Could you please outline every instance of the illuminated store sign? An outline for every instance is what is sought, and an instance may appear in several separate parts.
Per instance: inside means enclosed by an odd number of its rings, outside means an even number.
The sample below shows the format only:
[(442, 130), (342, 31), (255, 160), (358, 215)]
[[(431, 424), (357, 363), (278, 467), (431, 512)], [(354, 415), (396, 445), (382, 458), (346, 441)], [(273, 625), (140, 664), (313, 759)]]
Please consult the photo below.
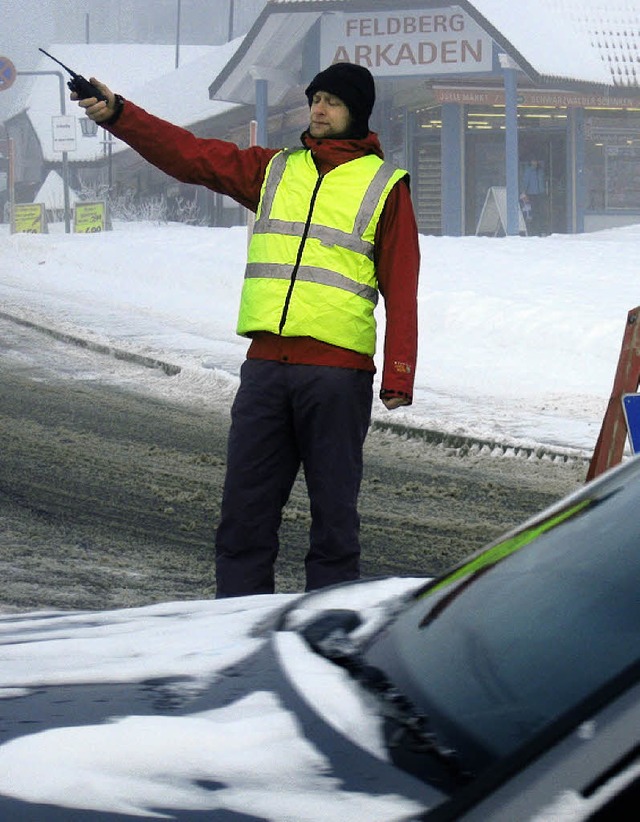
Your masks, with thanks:
[(426, 12), (410, 11), (347, 13), (331, 13), (323, 15), (321, 22), (321, 65), (339, 62), (350, 62), (368, 67), (376, 76), (427, 75), (491, 72), (492, 66), (492, 40), (467, 14), (448, 8)]
[[(578, 93), (563, 91), (549, 91), (518, 89), (518, 104), (529, 106), (545, 106), (575, 108), (632, 108), (640, 106), (640, 99), (628, 97), (604, 94)], [(453, 86), (433, 86), (434, 96), (439, 103), (457, 103), (465, 105), (504, 105), (505, 101), (504, 91), (499, 88), (485, 88)]]

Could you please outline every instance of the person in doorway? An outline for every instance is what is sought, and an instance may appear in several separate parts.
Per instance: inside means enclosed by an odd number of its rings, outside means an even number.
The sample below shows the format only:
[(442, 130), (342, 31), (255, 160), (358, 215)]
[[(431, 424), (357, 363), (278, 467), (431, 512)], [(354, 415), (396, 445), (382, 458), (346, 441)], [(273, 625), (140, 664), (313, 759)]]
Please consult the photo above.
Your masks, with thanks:
[(522, 189), (528, 201), (530, 208), (530, 220), (528, 224), (531, 234), (542, 235), (547, 233), (546, 206), (546, 183), (543, 165), (540, 161), (533, 159), (526, 164), (523, 172)]
[(236, 332), (251, 339), (232, 410), (226, 475), (216, 540), (216, 597), (272, 593), (282, 511), (302, 464), (310, 501), (311, 521), (308, 552), (305, 559), (306, 591), (359, 578), (360, 554), (358, 498), (363, 468), (363, 447), (370, 420), (376, 339), (375, 309), (379, 291), (385, 299), (386, 324), (380, 398), (388, 410), (412, 403), (417, 347), (417, 287), (420, 260), (417, 229), (406, 172), (385, 162), (377, 135), (368, 129), (375, 98), (374, 80), (367, 68), (339, 62), (318, 73), (305, 90), (311, 119), (299, 149), (241, 148), (231, 142), (202, 138), (150, 114), (91, 77), (107, 101), (78, 100), (85, 113), (160, 169), (184, 183), (200, 184), (230, 197), (256, 213), (241, 298)]

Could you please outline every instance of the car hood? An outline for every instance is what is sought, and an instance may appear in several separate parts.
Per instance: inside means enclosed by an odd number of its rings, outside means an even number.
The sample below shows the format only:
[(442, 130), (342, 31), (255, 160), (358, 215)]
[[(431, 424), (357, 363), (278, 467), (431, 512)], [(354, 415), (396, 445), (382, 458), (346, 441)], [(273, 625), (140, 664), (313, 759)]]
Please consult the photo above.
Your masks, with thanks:
[(389, 764), (381, 742), (376, 713), (343, 672), (311, 652), (298, 630), (325, 610), (345, 606), (357, 610), (362, 620), (360, 633), (377, 629), (389, 606), (425, 581), (392, 579), (350, 585), (303, 596), (277, 595), (202, 602), (180, 602), (112, 612), (15, 614), (0, 617), (0, 818), (55, 820), (72, 808), (77, 819), (123, 819), (164, 814), (170, 818), (224, 818), (228, 812), (248, 819), (353, 820), (397, 820), (409, 818), (441, 797)]

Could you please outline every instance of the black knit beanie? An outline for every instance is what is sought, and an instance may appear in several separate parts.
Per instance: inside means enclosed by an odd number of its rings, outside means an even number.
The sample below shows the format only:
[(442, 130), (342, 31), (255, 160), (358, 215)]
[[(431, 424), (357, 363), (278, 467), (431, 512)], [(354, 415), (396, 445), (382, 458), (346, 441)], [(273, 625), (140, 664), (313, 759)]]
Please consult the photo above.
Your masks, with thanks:
[(305, 91), (310, 107), (315, 93), (323, 91), (338, 97), (345, 103), (349, 110), (352, 118), (352, 124), (350, 135), (357, 138), (365, 137), (368, 133), (369, 129), (368, 121), (375, 102), (375, 85), (372, 75), (365, 67), (349, 63), (336, 63), (316, 75)]

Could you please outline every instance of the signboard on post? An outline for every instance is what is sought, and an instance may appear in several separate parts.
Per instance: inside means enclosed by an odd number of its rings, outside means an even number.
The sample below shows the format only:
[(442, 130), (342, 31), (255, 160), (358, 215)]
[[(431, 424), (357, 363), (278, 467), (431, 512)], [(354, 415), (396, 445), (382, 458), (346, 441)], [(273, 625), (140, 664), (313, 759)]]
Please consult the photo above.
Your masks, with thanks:
[(63, 115), (52, 117), (53, 152), (62, 152), (75, 151), (77, 147), (76, 140), (76, 120), (75, 116)]
[(11, 233), (48, 233), (46, 218), (46, 211), (44, 203), (33, 203), (31, 204), (17, 204), (13, 206), (11, 217)]
[(108, 224), (106, 202), (102, 201), (88, 202), (77, 202), (74, 208), (74, 233), (98, 233), (111, 228)]
[(622, 400), (630, 447), (634, 454), (640, 453), (640, 394), (636, 393), (628, 393), (623, 395)]

